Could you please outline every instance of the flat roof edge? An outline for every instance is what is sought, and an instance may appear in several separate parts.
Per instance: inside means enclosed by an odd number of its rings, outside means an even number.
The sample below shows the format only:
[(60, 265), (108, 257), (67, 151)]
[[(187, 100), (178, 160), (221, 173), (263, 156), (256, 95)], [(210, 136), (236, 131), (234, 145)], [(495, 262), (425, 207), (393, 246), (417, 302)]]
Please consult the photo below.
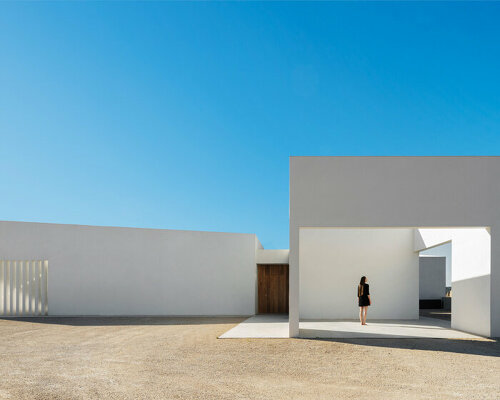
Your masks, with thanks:
[(55, 226), (75, 227), (86, 228), (95, 228), (118, 229), (130, 229), (141, 230), (164, 231), (189, 232), (205, 233), (224, 234), (251, 235), (257, 237), (257, 234), (253, 233), (235, 232), (223, 232), (219, 231), (199, 230), (179, 229), (157, 228), (136, 227), (130, 226), (120, 226), (98, 225), (76, 224), (55, 223), (49, 222), (23, 221), (7, 220), (0, 220), (0, 224), (5, 223), (28, 224), (46, 225)]

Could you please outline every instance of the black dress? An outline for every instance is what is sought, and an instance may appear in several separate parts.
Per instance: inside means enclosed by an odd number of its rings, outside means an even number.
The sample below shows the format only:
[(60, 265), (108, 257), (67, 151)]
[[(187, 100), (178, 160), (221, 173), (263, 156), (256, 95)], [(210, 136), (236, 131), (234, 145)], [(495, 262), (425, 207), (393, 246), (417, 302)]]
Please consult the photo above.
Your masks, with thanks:
[(363, 293), (360, 297), (359, 294), (359, 286), (358, 289), (358, 302), (360, 307), (369, 306), (370, 306), (370, 301), (368, 297), (370, 295), (369, 290), (369, 285), (365, 283), (363, 287)]

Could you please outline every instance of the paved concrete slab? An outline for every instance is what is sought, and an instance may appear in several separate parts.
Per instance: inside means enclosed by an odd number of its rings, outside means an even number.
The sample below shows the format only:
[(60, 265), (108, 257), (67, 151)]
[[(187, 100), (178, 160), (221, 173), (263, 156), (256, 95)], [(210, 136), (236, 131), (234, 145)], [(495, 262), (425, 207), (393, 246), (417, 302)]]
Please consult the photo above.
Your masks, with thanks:
[(232, 338), (289, 338), (289, 332), (288, 315), (284, 314), (266, 314), (264, 315), (257, 315), (249, 318), (223, 334), (219, 338), (223, 339)]
[(429, 318), (422, 318), (418, 320), (385, 320), (369, 321), (367, 325), (363, 326), (357, 321), (300, 321), (299, 330), (300, 337), (307, 338), (428, 338), (451, 339), (481, 339), (481, 337), (451, 329), (449, 322), (437, 319)]
[[(299, 332), (301, 338), (330, 338), (334, 339), (369, 338), (428, 338), (451, 339), (484, 339), (478, 336), (451, 329), (450, 322), (438, 319), (422, 317), (418, 320), (379, 320), (369, 321), (367, 325), (363, 326), (357, 321), (351, 320), (338, 320), (334, 321), (328, 320), (300, 321)], [(288, 315), (267, 315), (259, 315), (249, 318), (219, 337), (221, 338), (288, 338)]]

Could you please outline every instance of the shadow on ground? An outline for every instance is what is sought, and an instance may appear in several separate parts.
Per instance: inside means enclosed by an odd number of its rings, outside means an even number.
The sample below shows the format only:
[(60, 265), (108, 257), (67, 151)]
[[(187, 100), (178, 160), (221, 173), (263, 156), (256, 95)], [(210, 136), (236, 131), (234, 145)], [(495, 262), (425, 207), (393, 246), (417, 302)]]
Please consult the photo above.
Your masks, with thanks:
[(142, 325), (146, 326), (151, 325), (203, 325), (226, 324), (235, 324), (244, 321), (247, 317), (163, 317), (159, 316), (141, 317), (128, 316), (120, 317), (113, 316), (77, 317), (52, 317), (16, 317), (0, 318), (0, 320), (44, 324), (79, 326), (138, 326)]
[(348, 339), (313, 338), (309, 339), (298, 339), (301, 340), (324, 341), (330, 342), (345, 343), (361, 346), (413, 350), (434, 351), (478, 355), (492, 357), (500, 357), (500, 342), (499, 338), (479, 340), (449, 339), (410, 338), (389, 338), (379, 339), (375, 338), (357, 339)]

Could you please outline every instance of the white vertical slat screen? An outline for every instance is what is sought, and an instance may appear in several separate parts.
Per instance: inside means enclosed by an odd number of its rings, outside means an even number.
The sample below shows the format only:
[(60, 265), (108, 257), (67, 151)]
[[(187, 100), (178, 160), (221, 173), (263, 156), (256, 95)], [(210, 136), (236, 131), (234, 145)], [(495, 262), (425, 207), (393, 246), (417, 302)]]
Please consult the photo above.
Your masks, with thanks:
[(17, 306), (16, 302), (17, 296), (17, 277), (16, 275), (17, 263), (16, 261), (12, 261), (11, 266), (11, 313), (12, 315), (16, 315)]
[(36, 276), (36, 261), (31, 261), (31, 273), (30, 278), (31, 276), (30, 286), (31, 290), (30, 291), (31, 300), (30, 309), (31, 314), (34, 314), (36, 309), (36, 280), (35, 282)]
[(17, 266), (17, 273), (16, 273), (18, 278), (17, 281), (17, 314), (19, 315), (23, 315), (23, 263), (22, 261), (18, 261)]
[(4, 315), (4, 298), (5, 300), (4, 293), (4, 271), (5, 269), (3, 260), (0, 260), (0, 315)]
[(36, 310), (37, 314), (38, 315), (42, 315), (44, 306), (42, 306), (42, 261), (38, 260), (38, 267), (37, 274), (36, 279), (37, 277), (37, 282), (38, 290), (37, 288), (38, 300), (38, 306)]
[(44, 260), (43, 262), (44, 274), (44, 280), (43, 278), (44, 286), (44, 291), (45, 295), (44, 304), (45, 305), (43, 313), (46, 317), (48, 314), (48, 260)]
[(35, 316), (48, 315), (48, 260), (0, 260), (0, 315), (5, 316)]
[(11, 311), (11, 306), (10, 308), (11, 302), (10, 290), (11, 288), (11, 275), (10, 271), (11, 267), (11, 263), (10, 261), (6, 261), (6, 265), (5, 284), (5, 315), (10, 315)]

